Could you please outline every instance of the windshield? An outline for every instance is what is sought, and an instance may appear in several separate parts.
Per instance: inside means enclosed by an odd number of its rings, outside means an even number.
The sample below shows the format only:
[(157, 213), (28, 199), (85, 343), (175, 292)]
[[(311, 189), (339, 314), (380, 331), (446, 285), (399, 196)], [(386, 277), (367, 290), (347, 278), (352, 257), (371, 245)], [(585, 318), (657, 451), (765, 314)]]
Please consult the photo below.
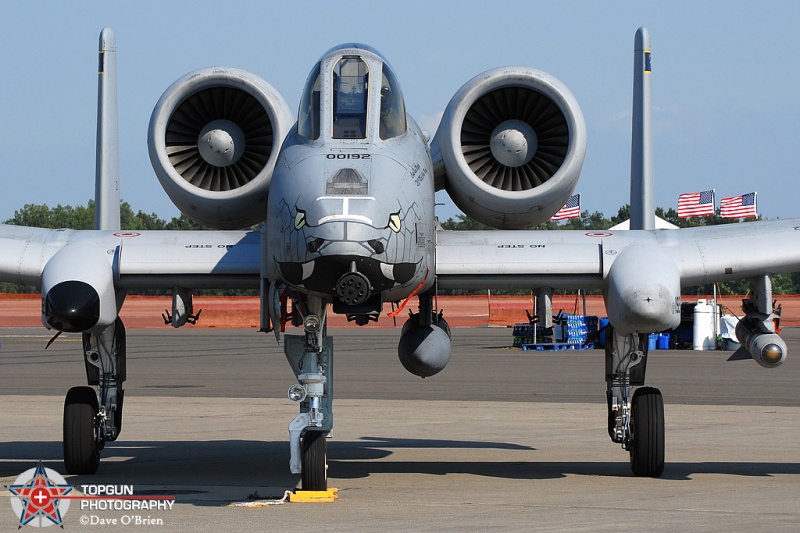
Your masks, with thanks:
[(314, 141), (320, 137), (320, 64), (317, 64), (308, 77), (304, 91), (301, 100), (298, 115), (298, 135)]
[(340, 139), (365, 139), (367, 134), (366, 127), (367, 122), (368, 86), (369, 69), (366, 64), (361, 58), (353, 56), (345, 56), (338, 61), (333, 72), (334, 85), (333, 90), (333, 138)]
[(380, 124), (380, 138), (385, 140), (396, 137), (406, 132), (406, 117), (402, 93), (394, 75), (385, 62), (382, 69)]

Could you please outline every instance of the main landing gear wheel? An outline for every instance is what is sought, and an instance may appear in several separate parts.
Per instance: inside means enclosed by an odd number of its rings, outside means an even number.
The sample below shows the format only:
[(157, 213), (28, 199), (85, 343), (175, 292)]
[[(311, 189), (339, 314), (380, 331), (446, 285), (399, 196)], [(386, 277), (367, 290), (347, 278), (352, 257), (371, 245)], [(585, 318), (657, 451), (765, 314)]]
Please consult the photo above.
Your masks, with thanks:
[(630, 448), (631, 467), (635, 476), (642, 477), (660, 477), (664, 471), (665, 441), (665, 426), (663, 396), (659, 390), (651, 387), (641, 387), (634, 392), (631, 404), (631, 434), (632, 444)]
[(302, 472), (301, 476), (302, 484), (302, 490), (311, 491), (327, 491), (327, 445), (324, 431), (307, 431), (302, 438), (301, 449)]
[(83, 386), (71, 388), (66, 395), (63, 418), (63, 442), (64, 462), (66, 470), (69, 474), (95, 474), (99, 465), (100, 455), (97, 443), (97, 433), (96, 418), (99, 410), (97, 395), (92, 387)]

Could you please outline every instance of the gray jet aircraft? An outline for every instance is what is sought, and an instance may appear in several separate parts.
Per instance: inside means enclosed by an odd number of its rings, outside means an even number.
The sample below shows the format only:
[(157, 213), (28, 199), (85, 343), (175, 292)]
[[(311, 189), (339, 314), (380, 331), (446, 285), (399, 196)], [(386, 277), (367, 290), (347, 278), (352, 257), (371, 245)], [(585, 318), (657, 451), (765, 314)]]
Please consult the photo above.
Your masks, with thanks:
[[(101, 33), (95, 231), (0, 226), (0, 281), (41, 286), (43, 325), (59, 332), (81, 332), (88, 385), (71, 388), (65, 399), (63, 444), (66, 470), (74, 475), (95, 473), (104, 444), (118, 437), (122, 424), (125, 372), (125, 328), (118, 315), (128, 290), (142, 288), (171, 289), (174, 300), (168, 320), (174, 328), (196, 320), (192, 291), (209, 288), (260, 288), (262, 329), (280, 334), (288, 320), (301, 327), (304, 334), (284, 336), (284, 352), (298, 380), (288, 389), (300, 412), (289, 425), (292, 473), (300, 473), (304, 490), (327, 489), (327, 437), (333, 428), (333, 343), (326, 326), (327, 313), (343, 314), (360, 326), (378, 318), (387, 303), (419, 302), (403, 326), (397, 353), (406, 370), (425, 378), (443, 370), (450, 356), (450, 331), (435, 298), (438, 289), (534, 288), (539, 296), (539, 319), (552, 324), (550, 297), (553, 289), (602, 289), (610, 323), (605, 357), (609, 435), (629, 453), (634, 475), (659, 477), (664, 469), (664, 421), (662, 393), (644, 385), (648, 334), (675, 328), (680, 320), (681, 287), (748, 278), (753, 288), (737, 330), (743, 354), (766, 368), (781, 365), (788, 349), (774, 330), (770, 275), (800, 270), (800, 219), (681, 229), (655, 230), (650, 124), (649, 33), (641, 28), (635, 38), (633, 144), (630, 230), (588, 231), (524, 231), (554, 215), (574, 191), (584, 159), (587, 133), (580, 107), (568, 89), (550, 74), (525, 67), (494, 68), (471, 79), (451, 98), (434, 139), (407, 114), (397, 74), (376, 50), (360, 44), (342, 44), (325, 53), (313, 67), (304, 87), (296, 121), (284, 99), (265, 81), (246, 71), (219, 67), (190, 72), (169, 87), (154, 108), (148, 132), (149, 155), (159, 181), (180, 211), (213, 231), (126, 231), (120, 228), (114, 35), (108, 28)], [(500, 230), (451, 232), (438, 228), (434, 212), (434, 192), (443, 189), (468, 216)], [(261, 233), (242, 229), (264, 222)]]

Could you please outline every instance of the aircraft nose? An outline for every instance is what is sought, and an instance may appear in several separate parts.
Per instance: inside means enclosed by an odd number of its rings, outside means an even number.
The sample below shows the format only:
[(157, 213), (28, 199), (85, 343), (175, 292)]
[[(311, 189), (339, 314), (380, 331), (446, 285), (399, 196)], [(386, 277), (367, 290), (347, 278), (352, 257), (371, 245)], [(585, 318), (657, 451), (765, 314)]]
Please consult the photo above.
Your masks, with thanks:
[(53, 286), (45, 296), (44, 307), (44, 313), (47, 323), (55, 329), (67, 332), (80, 332), (85, 331), (95, 326), (100, 319), (100, 299), (96, 290), (89, 284), (79, 281), (65, 281)]

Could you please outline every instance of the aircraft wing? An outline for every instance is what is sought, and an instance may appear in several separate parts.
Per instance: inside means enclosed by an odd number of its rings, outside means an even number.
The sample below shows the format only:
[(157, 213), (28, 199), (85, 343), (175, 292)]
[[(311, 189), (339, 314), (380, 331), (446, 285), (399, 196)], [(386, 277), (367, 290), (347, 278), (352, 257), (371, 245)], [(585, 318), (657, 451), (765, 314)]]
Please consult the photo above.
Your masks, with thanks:
[(261, 266), (261, 240), (259, 232), (228, 231), (144, 231), (133, 233), (137, 236), (122, 238), (119, 264), (120, 288), (164, 288), (178, 286), (197, 288), (257, 288)]
[(34, 285), (40, 285), (45, 266), (59, 252), (67, 248), (90, 246), (94, 249), (103, 250), (113, 270), (116, 288), (168, 288), (176, 286), (191, 288), (241, 288), (258, 287), (261, 259), (259, 232), (229, 231), (87, 231), (33, 228), (0, 224), (0, 281)]
[(682, 287), (749, 278), (765, 274), (781, 274), (800, 271), (800, 219), (782, 220), (742, 223), (658, 231), (654, 232), (658, 241), (658, 245), (668, 252), (679, 265)]
[(49, 258), (64, 245), (61, 239), (68, 230), (59, 230), (9, 225), (0, 225), (0, 281), (19, 284), (34, 285), (40, 285), (40, 279), (43, 268)]
[(437, 231), (436, 268), (439, 286), (443, 288), (503, 288), (536, 287), (602, 289), (611, 266), (626, 248), (637, 248), (643, 266), (648, 263), (648, 251), (671, 258), (676, 263), (681, 287), (748, 278), (766, 273), (775, 274), (800, 271), (800, 219), (794, 219), (663, 230), (631, 230), (495, 231)]
[(604, 236), (612, 237), (611, 232), (565, 231), (460, 231), (438, 230), (436, 234), (436, 271), (439, 288), (487, 289), (498, 289), (528, 287), (575, 288), (600, 288), (602, 284), (603, 266), (602, 253)]

